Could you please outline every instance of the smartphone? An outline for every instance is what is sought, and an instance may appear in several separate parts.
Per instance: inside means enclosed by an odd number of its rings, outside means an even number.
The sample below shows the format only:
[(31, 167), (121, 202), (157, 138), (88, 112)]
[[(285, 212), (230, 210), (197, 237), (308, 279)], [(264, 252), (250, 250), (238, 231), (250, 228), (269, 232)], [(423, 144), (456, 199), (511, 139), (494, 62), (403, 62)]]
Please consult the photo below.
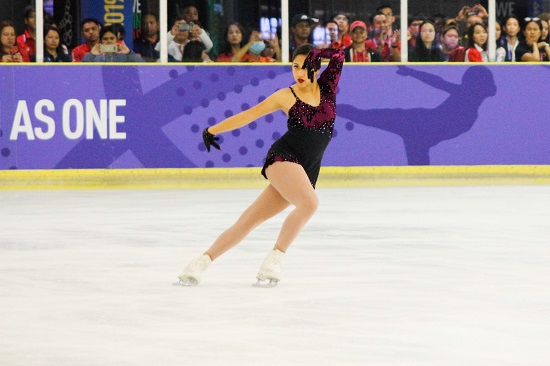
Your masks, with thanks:
[(178, 30), (181, 31), (190, 31), (192, 28), (192, 24), (186, 23), (185, 24), (181, 24), (178, 26)]
[(116, 53), (118, 50), (118, 48), (116, 44), (101, 44), (100, 47), (100, 52), (103, 53)]

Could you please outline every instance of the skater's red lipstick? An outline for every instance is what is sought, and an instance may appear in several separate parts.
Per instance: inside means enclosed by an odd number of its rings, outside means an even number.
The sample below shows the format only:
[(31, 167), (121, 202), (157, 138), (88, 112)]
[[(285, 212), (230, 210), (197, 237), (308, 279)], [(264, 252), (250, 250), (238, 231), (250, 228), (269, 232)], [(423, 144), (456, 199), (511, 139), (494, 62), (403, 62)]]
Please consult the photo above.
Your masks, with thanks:
[(299, 83), (303, 83), (305, 80), (300, 78), (298, 80)]

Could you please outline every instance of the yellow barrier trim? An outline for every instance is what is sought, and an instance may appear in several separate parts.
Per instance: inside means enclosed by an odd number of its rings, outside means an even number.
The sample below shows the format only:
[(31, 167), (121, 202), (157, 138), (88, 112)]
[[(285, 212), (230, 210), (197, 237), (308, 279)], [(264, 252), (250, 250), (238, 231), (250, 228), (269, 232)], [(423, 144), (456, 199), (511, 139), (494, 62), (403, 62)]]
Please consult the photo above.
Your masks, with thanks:
[[(193, 168), (171, 169), (87, 169), (65, 170), (0, 170), (0, 190), (111, 189), (209, 189), (232, 188), (254, 188), (265, 187), (268, 183), (260, 174), (260, 168)], [(418, 166), (366, 167), (322, 167), (317, 187), (418, 186), (449, 185), (491, 185), (514, 184), (550, 184), (550, 165), (492, 165), (488, 166)]]

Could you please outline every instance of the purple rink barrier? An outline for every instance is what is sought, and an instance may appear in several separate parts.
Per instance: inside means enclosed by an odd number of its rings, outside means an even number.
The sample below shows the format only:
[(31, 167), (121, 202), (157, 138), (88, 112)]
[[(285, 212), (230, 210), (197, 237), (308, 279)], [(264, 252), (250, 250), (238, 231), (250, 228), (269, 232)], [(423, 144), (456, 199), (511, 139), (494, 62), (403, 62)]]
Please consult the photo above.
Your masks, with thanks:
[[(0, 79), (2, 90), (0, 101), (0, 169), (154, 168), (237, 167), (261, 166), (266, 153), (273, 141), (286, 131), (286, 116), (281, 112), (269, 114), (240, 129), (221, 135), (222, 151), (206, 152), (201, 137), (202, 129), (254, 105), (275, 91), (293, 84), (290, 66), (262, 65), (238, 66), (216, 65), (183, 66), (179, 65), (88, 65), (0, 66)], [(550, 165), (550, 124), (548, 116), (549, 104), (545, 91), (550, 81), (550, 66), (534, 65), (469, 65), (465, 64), (427, 65), (360, 65), (346, 64), (340, 81), (334, 137), (326, 152), (323, 166), (479, 165)]]

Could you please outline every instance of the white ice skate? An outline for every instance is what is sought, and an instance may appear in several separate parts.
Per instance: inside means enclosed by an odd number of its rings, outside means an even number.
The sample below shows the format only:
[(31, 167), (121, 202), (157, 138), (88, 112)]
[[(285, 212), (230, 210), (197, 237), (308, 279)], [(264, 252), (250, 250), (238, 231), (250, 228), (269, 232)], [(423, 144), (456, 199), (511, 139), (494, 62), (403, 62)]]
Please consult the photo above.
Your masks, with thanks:
[[(281, 265), (284, 253), (277, 249), (275, 249), (270, 251), (268, 255), (263, 262), (257, 275), (258, 282), (252, 285), (255, 287), (268, 288), (275, 287), (278, 283), (280, 279), (281, 275)], [(270, 281), (266, 283), (262, 281)]]
[(203, 273), (208, 267), (212, 261), (208, 255), (204, 254), (190, 262), (184, 270), (179, 276), (179, 282), (175, 283), (175, 285), (186, 286), (196, 286), (200, 281)]

